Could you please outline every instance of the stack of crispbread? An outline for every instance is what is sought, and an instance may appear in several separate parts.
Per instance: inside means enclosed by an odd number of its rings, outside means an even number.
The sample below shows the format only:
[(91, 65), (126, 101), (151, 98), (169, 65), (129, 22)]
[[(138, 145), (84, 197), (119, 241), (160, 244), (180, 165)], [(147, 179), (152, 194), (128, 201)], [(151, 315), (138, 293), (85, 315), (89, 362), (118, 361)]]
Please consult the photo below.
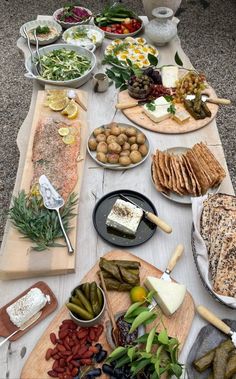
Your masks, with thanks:
[(205, 199), (201, 220), (201, 235), (205, 242), (208, 253), (209, 263), (209, 270), (212, 282), (212, 289), (219, 294), (227, 296), (236, 297), (236, 197), (223, 194), (210, 195), (206, 201)]
[(157, 149), (152, 158), (152, 174), (155, 185), (158, 191), (168, 194), (170, 190), (180, 195), (186, 195), (199, 196), (205, 194), (208, 189), (218, 186), (221, 183), (225, 176), (225, 171), (208, 148), (204, 143), (199, 143), (194, 145), (192, 149), (188, 149), (186, 153), (181, 155), (173, 155), (166, 152), (163, 152)]

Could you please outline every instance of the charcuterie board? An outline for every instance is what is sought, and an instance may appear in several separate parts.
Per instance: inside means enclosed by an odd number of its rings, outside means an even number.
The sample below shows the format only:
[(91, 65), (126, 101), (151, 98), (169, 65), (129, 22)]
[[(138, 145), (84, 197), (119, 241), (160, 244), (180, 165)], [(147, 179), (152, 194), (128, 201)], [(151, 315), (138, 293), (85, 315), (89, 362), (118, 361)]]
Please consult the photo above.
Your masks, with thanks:
[[(170, 134), (178, 134), (191, 132), (199, 129), (205, 126), (211, 122), (215, 117), (218, 110), (218, 105), (214, 104), (208, 102), (207, 104), (212, 114), (211, 117), (207, 117), (204, 119), (196, 120), (191, 116), (185, 123), (181, 125), (176, 122), (170, 118), (164, 120), (158, 123), (156, 123), (149, 118), (143, 111), (143, 107), (139, 105), (131, 108), (123, 109), (122, 111), (127, 118), (139, 126), (152, 131), (161, 133)], [(129, 94), (127, 89), (118, 93), (118, 103), (127, 103), (134, 100)], [(216, 94), (212, 87), (209, 86), (204, 92), (210, 96), (215, 98)], [(178, 104), (178, 107), (183, 108), (185, 107), (181, 104)]]
[[(47, 349), (51, 347), (51, 344), (49, 336), (51, 332), (57, 333), (59, 326), (63, 320), (69, 318), (69, 313), (67, 308), (64, 305), (50, 324), (36, 345), (25, 364), (21, 374), (21, 379), (49, 378), (47, 371), (51, 369), (51, 361), (45, 361), (45, 355)], [(182, 348), (189, 332), (195, 313), (193, 300), (190, 294), (186, 292), (185, 298), (181, 306), (171, 318), (163, 317), (163, 321), (168, 331), (169, 336), (177, 337), (180, 343), (180, 348)], [(114, 250), (104, 255), (104, 258), (108, 259), (131, 260), (139, 261), (141, 265), (140, 270), (140, 278), (142, 283), (147, 275), (152, 275), (158, 277), (162, 275), (161, 271), (149, 263), (126, 251), (122, 250)], [(129, 293), (125, 292), (117, 292), (111, 291), (109, 294), (112, 310), (114, 314), (128, 308), (130, 304)], [(82, 280), (81, 283), (88, 281), (98, 280), (97, 273), (99, 267), (98, 262), (85, 276)], [(109, 352), (111, 351), (106, 340), (105, 330), (99, 340), (105, 350)], [(109, 318), (106, 312), (103, 322)], [(73, 289), (68, 289), (68, 297), (70, 292)], [(103, 375), (104, 379), (107, 376)]]
[[(66, 247), (55, 247), (42, 251), (31, 250), (33, 242), (26, 238), (22, 238), (23, 236), (12, 224), (8, 219), (6, 226), (1, 252), (0, 261), (0, 278), (4, 280), (15, 279), (38, 276), (66, 274), (74, 271), (76, 254), (69, 255)], [(86, 112), (82, 107), (78, 105), (78, 114), (76, 118), (70, 120), (59, 112), (54, 111), (45, 105), (46, 91), (39, 91), (34, 110), (34, 116), (31, 128), (29, 127), (28, 145), (22, 149), (20, 148), (20, 152), (25, 158), (19, 186), (15, 186), (14, 193), (16, 196), (20, 190), (24, 190), (27, 194), (30, 190), (34, 173), (33, 168), (33, 146), (38, 145), (34, 140), (37, 130), (39, 130), (38, 126), (44, 122), (66, 123), (64, 124), (78, 127), (80, 140), (79, 155), (77, 156), (76, 173), (78, 179), (73, 190), (79, 198), (80, 189), (82, 181), (84, 164), (86, 152), (87, 132), (87, 116)], [(72, 229), (69, 234), (72, 245), (76, 250), (77, 226), (77, 216), (71, 220), (71, 224)], [(87, 94), (83, 91), (75, 90), (82, 104), (87, 105)], [(58, 163), (62, 165), (65, 173), (67, 162)], [(64, 239), (58, 241), (65, 245)], [(46, 146), (49, 141), (45, 141)]]

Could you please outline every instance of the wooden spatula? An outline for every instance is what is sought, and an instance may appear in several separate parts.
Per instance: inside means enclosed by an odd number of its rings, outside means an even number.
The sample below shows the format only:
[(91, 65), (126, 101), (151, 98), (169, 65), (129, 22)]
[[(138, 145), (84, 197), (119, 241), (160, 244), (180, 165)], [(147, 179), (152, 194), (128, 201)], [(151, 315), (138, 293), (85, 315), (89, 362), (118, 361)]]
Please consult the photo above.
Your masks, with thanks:
[(119, 346), (119, 330), (117, 327), (117, 325), (113, 314), (112, 309), (108, 295), (108, 291), (107, 291), (102, 271), (99, 271), (99, 275), (101, 280), (102, 287), (104, 291), (106, 299), (107, 306), (107, 310), (112, 326), (112, 335), (116, 346)]

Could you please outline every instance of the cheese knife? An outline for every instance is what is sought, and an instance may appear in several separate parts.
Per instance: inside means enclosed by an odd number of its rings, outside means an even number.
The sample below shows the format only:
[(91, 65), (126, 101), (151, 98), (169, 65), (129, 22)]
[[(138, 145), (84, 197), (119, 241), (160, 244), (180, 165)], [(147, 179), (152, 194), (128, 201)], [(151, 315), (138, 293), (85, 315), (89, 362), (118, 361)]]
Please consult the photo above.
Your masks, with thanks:
[(144, 105), (149, 102), (151, 101), (145, 100), (132, 100), (130, 101), (119, 103), (116, 104), (116, 109), (120, 109), (121, 110), (131, 108), (137, 106)]
[(146, 218), (154, 224), (156, 225), (162, 230), (167, 233), (171, 233), (172, 232), (172, 228), (164, 221), (158, 217), (158, 216), (151, 212), (147, 211), (137, 204), (131, 200), (127, 197), (121, 194), (118, 195), (122, 198), (122, 199), (131, 203), (143, 211), (143, 214), (145, 218)]
[(234, 331), (225, 323), (220, 319), (213, 313), (205, 307), (203, 305), (199, 305), (197, 308), (197, 311), (201, 316), (203, 318), (221, 331), (227, 335), (229, 335), (235, 347), (236, 347), (236, 331)]
[[(201, 100), (204, 102), (208, 102), (216, 104), (227, 105), (231, 104), (231, 100), (223, 98), (217, 98), (219, 97), (213, 98), (212, 98), (205, 94), (202, 94), (201, 96)], [(187, 100), (194, 100), (196, 95), (192, 94), (188, 95), (186, 97)]]

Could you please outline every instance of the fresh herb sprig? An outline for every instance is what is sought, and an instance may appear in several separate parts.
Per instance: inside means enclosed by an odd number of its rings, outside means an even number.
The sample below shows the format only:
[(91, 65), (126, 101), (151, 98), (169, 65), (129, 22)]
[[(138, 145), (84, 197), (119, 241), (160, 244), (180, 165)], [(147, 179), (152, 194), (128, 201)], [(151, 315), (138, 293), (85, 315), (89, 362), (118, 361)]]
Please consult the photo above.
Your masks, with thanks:
[[(26, 194), (25, 191), (21, 191), (18, 195), (13, 198), (13, 204), (9, 211), (9, 217), (13, 224), (25, 238), (32, 240), (35, 244), (31, 250), (42, 251), (50, 247), (62, 247), (62, 244), (55, 242), (55, 240), (63, 236), (57, 214), (53, 211), (46, 209), (43, 204), (41, 196), (36, 194)], [(73, 192), (68, 198), (64, 206), (61, 210), (61, 217), (66, 231), (70, 230), (69, 221), (76, 215), (73, 211), (77, 202), (77, 197)]]

